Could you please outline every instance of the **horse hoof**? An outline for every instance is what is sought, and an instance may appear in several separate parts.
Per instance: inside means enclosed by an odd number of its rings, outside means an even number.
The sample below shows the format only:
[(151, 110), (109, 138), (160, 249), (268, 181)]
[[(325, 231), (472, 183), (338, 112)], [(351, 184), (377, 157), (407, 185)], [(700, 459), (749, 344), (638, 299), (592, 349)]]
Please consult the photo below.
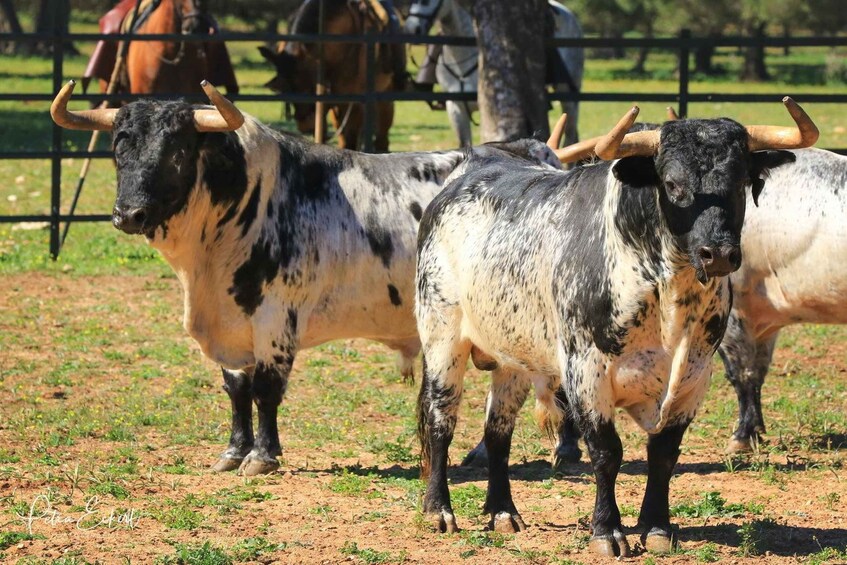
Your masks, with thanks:
[(431, 522), (435, 530), (439, 533), (447, 533), (449, 534), (458, 533), (460, 530), (456, 522), (455, 516), (451, 513), (445, 510), (443, 510), (431, 514), (430, 517)]
[(266, 459), (252, 458), (248, 455), (241, 464), (239, 468), (239, 474), (246, 476), (254, 476), (272, 473), (280, 467), (279, 461), (275, 459), (268, 460)]
[(667, 554), (672, 552), (677, 544), (676, 534), (672, 531), (658, 528), (654, 528), (650, 531), (642, 536), (642, 543), (648, 552), (656, 554)]
[(226, 472), (234, 470), (239, 468), (242, 463), (243, 458), (234, 458), (220, 457), (216, 462), (210, 469), (214, 472)]
[(490, 530), (500, 533), (514, 534), (526, 530), (526, 526), (520, 515), (517, 513), (511, 514), (508, 512), (502, 511), (493, 516), (491, 521), (488, 526)]
[(733, 435), (729, 441), (726, 449), (726, 453), (731, 454), (744, 454), (754, 452), (754, 447), (751, 438), (740, 438)]
[(488, 455), (483, 442), (480, 442), (480, 444), (470, 451), (461, 462), (461, 466), (479, 468), (488, 468)]
[(576, 444), (570, 444), (566, 445), (561, 445), (556, 448), (553, 454), (552, 464), (553, 474), (565, 473), (567, 465), (571, 464), (580, 463), (582, 453)]
[(592, 536), (589, 542), (588, 547), (589, 551), (596, 554), (607, 557), (627, 557), (631, 556), (631, 551), (626, 537), (621, 530), (615, 529), (612, 534), (600, 536)]

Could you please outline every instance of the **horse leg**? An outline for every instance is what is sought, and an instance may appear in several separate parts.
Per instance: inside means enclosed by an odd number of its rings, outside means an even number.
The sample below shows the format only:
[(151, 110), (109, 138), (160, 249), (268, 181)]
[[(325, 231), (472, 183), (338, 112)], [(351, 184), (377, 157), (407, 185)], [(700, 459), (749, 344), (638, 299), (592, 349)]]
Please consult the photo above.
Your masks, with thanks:
[(472, 138), (470, 120), (470, 110), (467, 103), (452, 101), (446, 102), (446, 110), (461, 147), (468, 147), (472, 145)]
[(377, 115), (374, 148), (377, 153), (389, 153), (389, 130), (393, 124), (394, 110), (394, 106), (393, 102), (382, 102), (377, 105)]

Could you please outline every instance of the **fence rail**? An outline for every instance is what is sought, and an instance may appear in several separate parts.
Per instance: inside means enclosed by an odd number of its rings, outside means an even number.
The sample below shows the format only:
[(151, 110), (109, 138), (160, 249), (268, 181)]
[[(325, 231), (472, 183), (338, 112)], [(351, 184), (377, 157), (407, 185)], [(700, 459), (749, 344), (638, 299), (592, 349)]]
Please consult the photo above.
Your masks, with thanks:
[[(374, 91), (375, 48), (376, 44), (395, 43), (418, 45), (429, 44), (475, 46), (477, 41), (472, 37), (362, 34), (358, 35), (250, 33), (222, 33), (214, 35), (66, 33), (58, 28), (53, 33), (0, 33), (0, 42), (48, 42), (53, 46), (52, 92), (0, 93), (0, 101), (51, 101), (64, 82), (64, 43), (72, 42), (111, 41), (249, 42), (358, 43), (366, 46), (366, 91), (360, 94), (339, 95), (331, 94), (242, 94), (231, 96), (234, 101), (309, 103), (362, 103), (365, 107), (364, 149), (369, 152), (373, 146), (373, 119), (376, 103), (383, 101), (476, 101), (476, 93), (379, 92)], [(646, 48), (676, 51), (678, 58), (678, 89), (674, 92), (616, 92), (612, 93), (586, 92), (550, 92), (547, 96), (550, 101), (630, 102), (635, 101), (676, 103), (681, 117), (688, 115), (688, 104), (701, 102), (752, 103), (773, 102), (776, 96), (769, 94), (690, 93), (690, 52), (705, 47), (847, 47), (847, 37), (694, 37), (685, 29), (676, 37), (654, 38), (551, 38), (546, 43), (548, 47), (621, 48)], [(63, 158), (111, 158), (111, 151), (71, 151), (62, 148), (63, 130), (53, 123), (50, 151), (0, 151), (0, 160), (50, 159), (51, 163), (51, 203), (49, 215), (0, 215), (0, 223), (35, 222), (48, 222), (50, 226), (50, 255), (56, 260), (61, 250), (60, 223), (110, 221), (108, 214), (73, 215), (61, 213), (61, 168)], [(184, 99), (204, 103), (206, 98), (173, 93), (151, 95), (117, 95), (83, 94), (73, 96), (76, 101), (131, 101), (141, 98)], [(800, 103), (847, 103), (847, 95), (791, 93)], [(833, 149), (837, 152), (847, 154), (847, 149)], [(60, 22), (64, 19), (57, 15), (55, 21)]]

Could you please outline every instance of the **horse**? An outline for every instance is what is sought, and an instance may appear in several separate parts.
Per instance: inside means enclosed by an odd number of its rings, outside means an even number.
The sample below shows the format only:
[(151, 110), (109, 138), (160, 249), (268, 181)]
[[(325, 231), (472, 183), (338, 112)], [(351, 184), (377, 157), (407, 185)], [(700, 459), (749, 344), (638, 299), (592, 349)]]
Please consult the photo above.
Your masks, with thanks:
[[(439, 24), (442, 34), (449, 36), (475, 36), (471, 15), (455, 0), (412, 0), (405, 26), (406, 33), (418, 35), (427, 35), (435, 23)], [(477, 47), (445, 45), (436, 66), (435, 77), (443, 90), (450, 93), (476, 92), (478, 79), (478, 51)], [(584, 50), (579, 47), (562, 47), (547, 53), (548, 64), (547, 83), (553, 85), (556, 92), (580, 92), (584, 67)], [(447, 101), (446, 109), (453, 128), (462, 146), (472, 146), (471, 125), (471, 114), (479, 108), (475, 102)], [(559, 38), (581, 38), (583, 34), (578, 20), (574, 14), (563, 5), (553, 0), (548, 0), (553, 26), (553, 36)], [(577, 121), (578, 117), (578, 101), (567, 101), (562, 103), (562, 109), (568, 116), (565, 134), (566, 144), (570, 145), (578, 141)], [(431, 64), (435, 61), (426, 61)]]
[[(259, 48), (262, 55), (275, 66), (277, 74), (265, 85), (278, 93), (315, 93), (317, 82), (318, 45), (299, 42), (280, 42), (275, 51), (263, 46)], [(366, 62), (367, 52), (365, 43), (327, 43), (323, 45), (324, 79), (328, 94), (360, 94), (366, 91)], [(385, 21), (379, 17), (370, 0), (324, 0), (324, 34), (364, 34), (371, 31), (378, 33), (387, 31), (392, 25), (388, 11), (383, 9)], [(375, 92), (402, 90), (404, 86), (406, 61), (404, 45), (395, 44), (376, 44)], [(360, 149), (364, 117), (363, 104), (327, 104), (339, 148)], [(379, 152), (388, 152), (389, 144), (388, 132), (393, 122), (394, 106), (392, 101), (376, 102), (374, 149)], [(290, 27), (290, 33), (298, 34), (318, 33), (320, 0), (306, 0), (297, 11)], [(294, 103), (294, 118), (300, 133), (310, 134), (314, 132), (315, 104)]]
[[(225, 86), (228, 94), (237, 94), (238, 86), (224, 42), (146, 41), (130, 41), (125, 59), (125, 66), (117, 76), (118, 83), (116, 91), (138, 94), (168, 93), (203, 94), (200, 84), (202, 80)], [(205, 7), (203, 0), (142, 0), (134, 26), (129, 15), (138, 0), (123, 0), (100, 20), (101, 33), (164, 34), (184, 34), (210, 35), (218, 32), (217, 24)], [(101, 91), (106, 92), (115, 63), (118, 47), (117, 42), (100, 41), (97, 46), (85, 73), (86, 79), (99, 78)]]

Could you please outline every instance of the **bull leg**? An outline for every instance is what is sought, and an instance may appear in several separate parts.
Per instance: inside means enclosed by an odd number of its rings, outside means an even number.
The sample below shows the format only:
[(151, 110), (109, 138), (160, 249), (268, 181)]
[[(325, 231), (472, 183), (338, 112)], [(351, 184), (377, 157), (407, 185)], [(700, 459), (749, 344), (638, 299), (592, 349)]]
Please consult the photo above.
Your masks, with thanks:
[(578, 130), (578, 121), (579, 101), (562, 101), (562, 111), (568, 115), (565, 130), (565, 146), (571, 145), (579, 141)]
[(461, 147), (470, 147), (472, 144), (472, 135), (470, 121), (470, 112), (469, 105), (463, 102), (447, 101), (446, 108), (450, 121), (459, 141)]
[(425, 347), (423, 378), (419, 398), (419, 437), (422, 449), (421, 459), (422, 477), (429, 476), (423, 503), (423, 511), (430, 516), (437, 532), (456, 533), (458, 529), (451, 504), (447, 481), (448, 449), (453, 437), (459, 404), (463, 390), (463, 379), (470, 348), (468, 343), (454, 341)]
[[(486, 445), (485, 434), (480, 441), (465, 457), (462, 461), (461, 465), (479, 468), (487, 468), (489, 465), (489, 453)], [(514, 390), (513, 393), (519, 395), (520, 405), (524, 404), (530, 388), (530, 384), (528, 381), (524, 383), (516, 382), (515, 387), (523, 386), (523, 391)], [(492, 382), (492, 387), (486, 398), (486, 405), (485, 410), (486, 418), (486, 422), (488, 422), (490, 415), (493, 391), (496, 383)]]
[(738, 399), (739, 413), (736, 429), (729, 442), (727, 449), (728, 453), (740, 453), (752, 451), (758, 443), (760, 436), (765, 430), (761, 409), (761, 388), (771, 360), (777, 333), (757, 341), (743, 320), (737, 317), (734, 311), (730, 317), (724, 337), (718, 351), (724, 363), (727, 378), (734, 387)]
[(560, 423), (558, 431), (558, 442), (553, 454), (552, 465), (554, 473), (563, 473), (567, 464), (577, 463), (581, 460), (582, 453), (578, 445), (578, 441), (581, 435), (572, 414), (572, 410), (569, 406), (564, 390), (560, 387), (556, 393), (556, 400), (560, 405), (565, 407), (564, 416)]
[(277, 423), (277, 411), (286, 390), (291, 363), (286, 365), (258, 363), (254, 371), (252, 386), (252, 396), (257, 408), (258, 418), (257, 432), (253, 448), (242, 461), (239, 470), (244, 476), (251, 476), (270, 473), (279, 468), (280, 464), (277, 458), (282, 452), (279, 439)]
[(499, 368), (492, 371), (492, 383), (487, 409), (484, 441), (489, 457), (489, 479), (487, 496), (484, 511), (491, 516), (489, 529), (503, 533), (513, 533), (525, 530), (526, 526), (516, 508), (512, 498), (508, 468), (511, 441), (517, 415), (526, 398), (528, 390), (528, 380), (513, 372)]
[(249, 374), (242, 371), (229, 371), (223, 368), (224, 388), (231, 399), (231, 433), (228, 447), (211, 469), (217, 472), (231, 471), (238, 468), (247, 454), (252, 450), (254, 442), (252, 419), (251, 379)]
[(621, 441), (615, 429), (614, 421), (601, 417), (597, 422), (584, 418), (580, 419), (585, 423), (584, 438), (594, 471), (596, 483), (596, 494), (594, 512), (592, 520), (592, 535), (588, 547), (592, 552), (610, 557), (630, 556), (630, 549), (622, 528), (621, 518), (615, 495), (615, 481), (621, 465), (623, 452)]
[(665, 427), (660, 433), (649, 435), (647, 448), (648, 456), (648, 479), (637, 526), (641, 533), (642, 545), (649, 551), (655, 553), (670, 553), (676, 542), (675, 535), (670, 523), (669, 508), (669, 483), (680, 453), (679, 447), (683, 436), (690, 422), (686, 421), (680, 424)]

